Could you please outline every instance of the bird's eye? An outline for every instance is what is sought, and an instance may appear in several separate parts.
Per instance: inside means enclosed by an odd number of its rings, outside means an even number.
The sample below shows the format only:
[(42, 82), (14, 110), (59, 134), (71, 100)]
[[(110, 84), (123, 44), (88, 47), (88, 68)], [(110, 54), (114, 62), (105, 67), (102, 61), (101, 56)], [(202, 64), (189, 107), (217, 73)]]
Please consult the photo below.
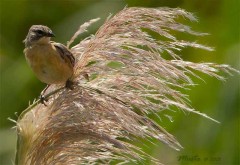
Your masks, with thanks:
[(43, 31), (41, 30), (36, 30), (36, 33), (40, 35), (44, 34), (43, 33)]

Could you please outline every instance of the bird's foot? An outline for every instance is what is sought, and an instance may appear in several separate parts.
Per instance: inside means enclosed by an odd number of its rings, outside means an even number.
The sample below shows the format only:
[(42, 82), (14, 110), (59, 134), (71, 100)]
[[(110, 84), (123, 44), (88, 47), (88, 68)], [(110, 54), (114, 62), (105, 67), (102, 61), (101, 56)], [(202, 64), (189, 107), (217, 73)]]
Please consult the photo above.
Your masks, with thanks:
[(46, 99), (44, 95), (41, 94), (39, 97), (40, 101), (43, 105), (47, 106), (46, 101), (47, 103), (48, 99)]
[(69, 80), (67, 80), (65, 86), (67, 88), (71, 90), (75, 89), (74, 88), (74, 86), (72, 85), (74, 85), (73, 81)]

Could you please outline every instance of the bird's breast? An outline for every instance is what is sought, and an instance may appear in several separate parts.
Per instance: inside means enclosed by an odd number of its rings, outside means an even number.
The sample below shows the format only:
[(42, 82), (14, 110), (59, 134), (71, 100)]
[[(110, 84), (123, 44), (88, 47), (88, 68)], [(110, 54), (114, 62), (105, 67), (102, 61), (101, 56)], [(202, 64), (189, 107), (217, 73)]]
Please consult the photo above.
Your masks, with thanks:
[(49, 43), (50, 44), (40, 45), (36, 45), (31, 47), (24, 50), (25, 56), (28, 63), (39, 80), (45, 83), (50, 84), (55, 84), (64, 83), (72, 76), (73, 72), (73, 68), (69, 67), (69, 65), (62, 58), (56, 49), (53, 45)]

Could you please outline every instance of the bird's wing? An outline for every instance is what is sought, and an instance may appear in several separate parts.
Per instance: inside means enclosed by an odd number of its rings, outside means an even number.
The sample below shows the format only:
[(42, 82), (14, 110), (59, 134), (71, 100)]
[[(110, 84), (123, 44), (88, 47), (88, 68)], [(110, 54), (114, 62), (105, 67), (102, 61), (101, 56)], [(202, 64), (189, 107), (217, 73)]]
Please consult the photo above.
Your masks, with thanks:
[(67, 62), (66, 63), (70, 65), (70, 67), (74, 67), (75, 63), (75, 58), (68, 48), (62, 44), (61, 43), (51, 42), (51, 43), (56, 49), (59, 53), (63, 60)]

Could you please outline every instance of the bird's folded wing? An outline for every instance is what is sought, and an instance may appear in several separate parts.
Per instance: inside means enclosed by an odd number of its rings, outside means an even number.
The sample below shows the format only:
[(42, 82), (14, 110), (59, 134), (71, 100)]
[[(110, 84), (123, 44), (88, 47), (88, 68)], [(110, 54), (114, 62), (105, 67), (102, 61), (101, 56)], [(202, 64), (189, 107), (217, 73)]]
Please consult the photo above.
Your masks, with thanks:
[(69, 67), (74, 67), (75, 63), (75, 59), (73, 55), (70, 51), (70, 50), (67, 49), (67, 47), (60, 43), (52, 42), (50, 43), (55, 46), (56, 50), (57, 50), (64, 61), (67, 61), (65, 62), (71, 66)]

